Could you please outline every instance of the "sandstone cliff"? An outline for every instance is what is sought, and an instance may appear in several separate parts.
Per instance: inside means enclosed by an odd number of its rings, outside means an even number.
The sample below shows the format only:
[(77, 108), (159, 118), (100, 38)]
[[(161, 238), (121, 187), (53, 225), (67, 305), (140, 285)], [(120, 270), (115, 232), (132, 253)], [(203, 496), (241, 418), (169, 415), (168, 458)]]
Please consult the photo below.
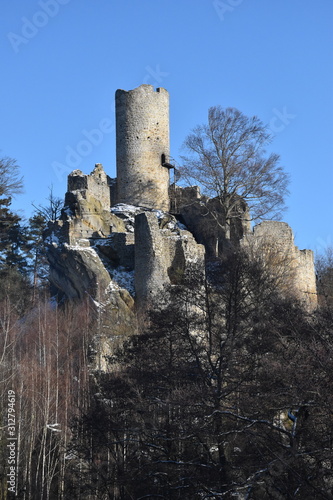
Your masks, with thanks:
[[(158, 210), (122, 204), (110, 207), (110, 181), (99, 163), (90, 175), (85, 175), (80, 171), (74, 171), (69, 177), (65, 203), (60, 220), (49, 223), (45, 238), (50, 266), (50, 282), (60, 298), (90, 300), (98, 314), (103, 314), (103, 332), (100, 338), (98, 351), (103, 353), (102, 357), (107, 357), (114, 347), (114, 339), (135, 333), (136, 329), (135, 313), (138, 307), (142, 311), (148, 306), (158, 302), (162, 296), (164, 287), (179, 281), (179, 278), (193, 262), (198, 263), (204, 273), (205, 247), (197, 243), (192, 234), (181, 225), (171, 214)], [(103, 366), (103, 362), (99, 359), (98, 366)]]
[[(96, 309), (96, 314), (103, 316), (103, 331), (99, 333), (99, 348), (95, 351), (101, 353), (97, 365), (103, 367), (103, 360), (111, 353), (117, 339), (122, 339), (136, 332), (136, 314), (159, 303), (167, 286), (181, 283), (182, 276), (194, 265), (204, 274), (206, 259), (224, 251), (228, 246), (220, 226), (216, 226), (206, 213), (210, 203), (216, 211), (216, 201), (210, 199), (203, 204), (198, 188), (177, 189), (174, 205), (174, 214), (146, 207), (117, 203), (115, 184), (105, 173), (102, 165), (97, 164), (89, 176), (76, 169), (69, 175), (64, 207), (60, 219), (50, 223), (45, 238), (50, 266), (50, 282), (60, 298), (90, 300)], [(302, 300), (307, 308), (315, 308), (317, 299), (312, 251), (295, 248), (292, 231), (286, 223), (269, 221), (261, 223), (251, 231), (244, 216), (232, 229), (233, 244), (239, 245), (253, 256), (262, 260), (272, 273), (279, 274), (281, 290)], [(240, 205), (245, 215), (247, 208)]]

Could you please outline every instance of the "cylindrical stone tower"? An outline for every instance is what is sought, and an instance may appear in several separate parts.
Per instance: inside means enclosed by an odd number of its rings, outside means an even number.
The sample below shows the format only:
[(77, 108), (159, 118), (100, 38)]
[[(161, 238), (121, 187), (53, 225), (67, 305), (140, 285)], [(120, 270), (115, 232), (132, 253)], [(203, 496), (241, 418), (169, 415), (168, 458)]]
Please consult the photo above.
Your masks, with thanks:
[(117, 90), (115, 98), (116, 112), (116, 144), (117, 166), (117, 202), (169, 211), (169, 168), (162, 165), (169, 162), (169, 94), (165, 89), (159, 88), (155, 91), (153, 86), (145, 84), (131, 91)]

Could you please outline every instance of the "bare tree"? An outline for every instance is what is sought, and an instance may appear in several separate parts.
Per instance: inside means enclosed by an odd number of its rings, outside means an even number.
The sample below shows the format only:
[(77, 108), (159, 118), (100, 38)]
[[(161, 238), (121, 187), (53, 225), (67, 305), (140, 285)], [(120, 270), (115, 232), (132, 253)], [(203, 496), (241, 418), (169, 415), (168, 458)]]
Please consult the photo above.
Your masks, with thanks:
[(319, 302), (321, 305), (332, 306), (333, 304), (333, 246), (326, 248), (323, 253), (317, 255), (315, 264), (317, 277), (317, 285), (319, 298)]
[(198, 125), (185, 140), (184, 146), (189, 155), (182, 157), (183, 165), (180, 170), (183, 176), (189, 184), (198, 183), (205, 195), (216, 198), (221, 206), (225, 221), (221, 223), (224, 227), (226, 238), (230, 240), (230, 229), (231, 221), (236, 218), (244, 217), (244, 208), (241, 209), (242, 201), (246, 203), (249, 211), (251, 220), (259, 220), (265, 218), (279, 218), (284, 208), (284, 199), (287, 194), (288, 176), (279, 165), (279, 155), (275, 154), (266, 155), (265, 146), (269, 144), (271, 139), (268, 129), (257, 117), (247, 117), (235, 108), (223, 108), (219, 106), (210, 107), (208, 114), (208, 124)]
[(23, 188), (23, 180), (19, 173), (19, 166), (17, 165), (15, 160), (8, 157), (3, 157), (5, 158), (0, 158), (0, 196), (11, 197), (12, 195), (21, 193)]
[(36, 211), (36, 216), (40, 216), (44, 219), (45, 225), (49, 220), (53, 221), (57, 220), (60, 216), (63, 205), (63, 201), (61, 198), (57, 197), (53, 194), (53, 185), (49, 189), (49, 196), (46, 198), (47, 202), (45, 205), (40, 204), (38, 205), (32, 204)]

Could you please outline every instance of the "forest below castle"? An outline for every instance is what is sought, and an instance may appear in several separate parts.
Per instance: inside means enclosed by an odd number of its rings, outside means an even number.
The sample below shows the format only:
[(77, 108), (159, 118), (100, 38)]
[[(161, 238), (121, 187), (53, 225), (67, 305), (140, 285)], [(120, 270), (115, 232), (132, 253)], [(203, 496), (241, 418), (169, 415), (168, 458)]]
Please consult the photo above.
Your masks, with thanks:
[(35, 214), (27, 221), (11, 210), (11, 200), (23, 187), (19, 169), (13, 160), (4, 157), (0, 162), (0, 384), (1, 391), (0, 478), (0, 497), (25, 499), (188, 499), (333, 499), (333, 395), (331, 390), (333, 374), (333, 252), (330, 248), (316, 258), (319, 305), (315, 310), (307, 310), (289, 293), (283, 261), (274, 274), (262, 259), (252, 259), (237, 247), (225, 257), (218, 256), (208, 261), (205, 276), (193, 265), (177, 284), (170, 286), (155, 309), (138, 315), (137, 333), (119, 345), (106, 360), (107, 370), (96, 369), (94, 341), (100, 335), (104, 322), (103, 311), (87, 296), (86, 300), (58, 303), (48, 283), (48, 265), (42, 235), (48, 221), (58, 218), (62, 202), (51, 194), (46, 205), (35, 207)]

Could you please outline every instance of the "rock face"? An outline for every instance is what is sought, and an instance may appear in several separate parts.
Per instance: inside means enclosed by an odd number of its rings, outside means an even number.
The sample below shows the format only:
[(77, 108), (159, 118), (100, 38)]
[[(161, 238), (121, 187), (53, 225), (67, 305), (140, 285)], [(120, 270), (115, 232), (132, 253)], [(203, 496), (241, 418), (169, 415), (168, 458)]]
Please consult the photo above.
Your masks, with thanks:
[[(71, 299), (87, 299), (95, 309), (97, 319), (94, 352), (94, 368), (107, 370), (107, 361), (116, 347), (127, 337), (137, 331), (137, 311), (155, 307), (163, 300), (166, 287), (180, 284), (186, 272), (194, 266), (204, 275), (206, 253), (214, 255), (216, 241), (224, 242), (224, 236), (219, 229), (214, 232), (214, 225), (207, 223), (207, 213), (203, 214), (198, 188), (191, 188), (182, 193), (178, 192), (178, 217), (190, 227), (191, 232), (171, 214), (160, 210), (120, 203), (110, 207), (110, 190), (112, 186), (101, 165), (97, 164), (89, 176), (75, 170), (69, 177), (68, 188), (60, 220), (50, 223), (45, 238), (50, 266), (50, 281), (60, 297)], [(281, 290), (302, 300), (307, 308), (314, 308), (317, 302), (316, 285), (312, 251), (295, 248), (292, 230), (286, 223), (267, 221), (257, 225), (251, 232), (246, 223), (240, 223), (232, 229), (233, 238), (239, 241), (242, 247), (257, 257), (263, 258), (265, 263), (276, 277)]]
[(171, 217), (169, 221), (164, 220), (165, 224), (163, 226), (163, 219), (159, 222), (155, 214), (144, 212), (136, 216), (135, 223), (135, 288), (140, 306), (151, 301), (155, 302), (160, 294), (163, 294), (163, 289), (166, 285), (175, 284), (180, 281), (182, 276), (190, 265), (194, 263), (202, 268), (202, 272), (204, 272), (205, 251), (203, 245), (197, 244), (193, 236), (189, 231), (181, 229), (176, 223), (175, 219)]
[(89, 295), (96, 300), (100, 295), (104, 298), (105, 291), (110, 284), (111, 280), (110, 276), (103, 264), (96, 251), (93, 247), (75, 246), (71, 246), (66, 243), (58, 245), (53, 237), (46, 240), (48, 247), (48, 256), (51, 268), (51, 273), (50, 278), (53, 285), (69, 299), (82, 299)]
[(136, 332), (136, 309), (144, 310), (157, 304), (165, 287), (178, 282), (192, 263), (199, 265), (204, 274), (204, 247), (196, 242), (192, 234), (181, 226), (174, 216), (162, 211), (130, 205), (120, 204), (110, 207), (110, 184), (102, 166), (98, 163), (90, 175), (85, 175), (78, 170), (71, 173), (68, 180), (68, 189), (60, 220), (50, 223), (44, 239), (50, 264), (50, 280), (57, 295), (71, 299), (88, 299), (96, 309), (96, 315), (103, 316), (103, 330), (97, 336), (95, 367), (105, 369), (106, 365), (105, 361), (120, 340)]
[[(111, 290), (113, 283), (120, 284), (141, 308), (157, 300), (164, 287), (178, 282), (189, 267), (194, 264), (204, 270), (205, 255), (214, 255), (217, 245), (223, 245), (226, 237), (220, 227), (215, 227), (209, 219), (206, 207), (202, 204), (198, 188), (177, 188), (177, 194), (175, 210), (191, 231), (178, 222), (175, 216), (162, 211), (133, 205), (117, 204), (110, 208), (110, 181), (101, 164), (97, 164), (89, 176), (77, 170), (69, 175), (65, 203), (60, 220), (50, 223), (45, 239), (51, 268), (50, 280), (54, 287), (63, 295), (71, 299), (81, 299), (88, 294), (94, 300), (105, 299), (106, 290)], [(284, 268), (284, 278), (281, 282), (281, 286), (290, 290), (311, 307), (315, 307), (317, 302), (313, 255), (310, 250), (300, 250), (295, 246), (292, 230), (285, 222), (267, 221), (257, 225), (251, 232), (246, 222), (239, 221), (232, 229), (232, 238), (250, 251), (262, 254), (270, 266), (275, 258), (275, 272)], [(217, 214), (219, 207), (213, 207)]]

